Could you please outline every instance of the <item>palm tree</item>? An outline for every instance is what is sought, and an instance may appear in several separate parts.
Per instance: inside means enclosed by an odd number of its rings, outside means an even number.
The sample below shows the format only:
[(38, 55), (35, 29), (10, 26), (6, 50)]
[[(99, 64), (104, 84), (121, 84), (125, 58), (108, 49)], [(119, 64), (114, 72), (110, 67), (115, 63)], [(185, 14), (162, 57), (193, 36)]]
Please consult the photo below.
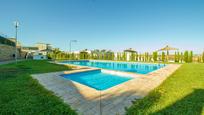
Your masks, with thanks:
[(58, 49), (60, 48), (55, 48), (53, 51), (54, 56), (54, 60), (56, 60), (56, 56), (62, 52)]
[(90, 51), (94, 54), (92, 55), (96, 55), (96, 59), (99, 59), (100, 55), (100, 50), (96, 49), (92, 51)]

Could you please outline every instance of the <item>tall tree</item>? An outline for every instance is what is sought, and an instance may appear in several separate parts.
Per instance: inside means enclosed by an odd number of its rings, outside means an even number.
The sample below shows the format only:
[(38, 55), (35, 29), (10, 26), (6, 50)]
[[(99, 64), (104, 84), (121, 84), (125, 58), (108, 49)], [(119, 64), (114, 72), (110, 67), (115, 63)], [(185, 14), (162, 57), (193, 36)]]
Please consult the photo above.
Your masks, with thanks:
[(58, 55), (61, 51), (60, 52), (59, 48), (55, 48), (53, 51), (53, 57), (54, 59), (58, 59)]
[(115, 53), (113, 51), (111, 54), (111, 60), (115, 60)]
[(177, 61), (180, 62), (180, 58), (181, 58), (180, 52), (178, 52), (177, 55)]
[(199, 62), (201, 62), (201, 57), (199, 55), (197, 58), (197, 62), (201, 63)]
[(127, 61), (127, 55), (124, 51), (123, 54), (123, 61)]
[(153, 52), (153, 59), (156, 63), (158, 57), (158, 53), (157, 52)]
[(193, 60), (193, 51), (190, 51), (188, 58), (188, 62), (192, 62)]
[(70, 58), (71, 56), (71, 60), (75, 60), (75, 54), (73, 53), (72, 52)]
[(150, 53), (146, 52), (146, 61), (149, 61), (149, 54)]
[(181, 52), (180, 57), (180, 62), (183, 63), (184, 55), (183, 57), (183, 52)]
[(102, 59), (103, 60), (107, 59), (106, 58), (106, 50), (104, 48), (102, 51), (101, 49)]
[(100, 50), (96, 49), (93, 51), (94, 55), (96, 55), (95, 59), (100, 59)]
[(162, 52), (162, 62), (166, 61), (165, 60), (165, 52)]
[(178, 52), (175, 52), (174, 58), (175, 62), (179, 62), (179, 56)]
[(135, 52), (131, 53), (131, 61), (135, 61), (135, 53), (133, 53)]
[(203, 51), (202, 58), (203, 64), (204, 62), (204, 53)]
[(117, 56), (117, 61), (120, 61), (120, 55), (118, 51)]
[(136, 51), (135, 56), (135, 60), (138, 61), (138, 53)]
[(184, 54), (184, 60), (187, 64), (188, 60), (188, 51), (185, 51)]
[(142, 61), (141, 54), (139, 54), (138, 57), (139, 61)]

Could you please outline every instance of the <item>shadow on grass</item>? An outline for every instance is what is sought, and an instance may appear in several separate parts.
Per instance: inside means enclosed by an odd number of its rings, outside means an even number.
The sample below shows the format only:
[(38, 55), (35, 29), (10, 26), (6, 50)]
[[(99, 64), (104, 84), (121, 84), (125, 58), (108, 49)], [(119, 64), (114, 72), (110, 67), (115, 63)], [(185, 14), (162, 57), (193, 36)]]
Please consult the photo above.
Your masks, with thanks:
[(30, 70), (31, 72), (31, 68), (27, 67), (23, 65), (17, 65), (17, 67), (9, 68), (0, 68), (0, 74), (1, 72), (0, 76), (0, 80), (4, 80), (16, 77), (19, 73), (20, 74), (24, 73), (24, 74), (29, 72)]
[(146, 97), (140, 100), (136, 100), (131, 108), (127, 109), (127, 115), (141, 115), (145, 114), (158, 115), (202, 115), (203, 113), (202, 114), (204, 107), (204, 89), (195, 89), (193, 92), (181, 99), (176, 101), (176, 102), (171, 105), (167, 106), (167, 107), (152, 113), (151, 109), (149, 109), (155, 106), (155, 105), (158, 101), (160, 99), (161, 93), (157, 90), (153, 92), (152, 92)]
[(26, 62), (21, 62), (17, 64), (13, 64), (1, 65), (0, 68), (0, 115), (23, 115), (40, 115), (38, 114), (47, 115), (76, 115), (75, 111), (71, 110), (70, 106), (63, 103), (62, 100), (57, 97), (51, 92), (44, 89), (37, 81), (32, 79), (30, 75), (30, 73), (32, 73), (37, 72), (35, 73), (44, 72), (49, 72), (66, 69), (66, 67), (56, 65), (40, 61), (24, 61)]
[(160, 100), (161, 94), (160, 90), (156, 90), (152, 92), (151, 91), (149, 95), (141, 99), (138, 99), (134, 101), (132, 106), (130, 108), (126, 108), (126, 114), (129, 115), (143, 115), (143, 114), (147, 112), (145, 111), (149, 109), (148, 108), (152, 107), (157, 101), (158, 103), (159, 98)]
[(195, 89), (192, 93), (186, 96), (180, 100), (177, 101), (173, 104), (167, 107), (152, 114), (153, 115), (165, 115), (163, 114), (168, 115), (184, 115), (182, 114), (189, 115), (201, 115), (202, 113), (202, 109), (204, 109), (204, 89)]

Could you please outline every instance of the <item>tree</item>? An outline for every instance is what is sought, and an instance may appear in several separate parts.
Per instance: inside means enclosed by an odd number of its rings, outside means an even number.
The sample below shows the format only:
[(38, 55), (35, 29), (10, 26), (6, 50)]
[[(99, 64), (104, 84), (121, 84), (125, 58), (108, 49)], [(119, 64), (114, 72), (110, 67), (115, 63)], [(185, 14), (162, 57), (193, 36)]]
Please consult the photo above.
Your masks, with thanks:
[(175, 51), (174, 57), (174, 61), (177, 62), (177, 53)]
[(140, 54), (138, 55), (139, 61), (142, 61), (142, 54)]
[(99, 52), (99, 59), (102, 60), (103, 59), (103, 55), (102, 52)]
[(179, 52), (177, 54), (177, 58), (178, 60), (176, 61), (180, 62), (180, 60), (181, 56)]
[(94, 55), (92, 51), (91, 52), (89, 59), (90, 57), (90, 59), (94, 59)]
[(135, 61), (135, 53), (131, 53), (131, 61)]
[(58, 59), (58, 55), (61, 51), (60, 52), (59, 48), (55, 48), (52, 53), (53, 55), (52, 59), (53, 58), (54, 59)]
[(123, 52), (123, 56), (121, 57), (123, 57), (123, 61), (127, 61), (127, 56), (125, 52)]
[(180, 62), (180, 60), (181, 56), (179, 52), (175, 52), (175, 62)]
[(117, 61), (120, 61), (120, 53), (117, 53)]
[(108, 60), (113, 60), (114, 58), (114, 51), (113, 53), (110, 49), (109, 51), (105, 52), (106, 58)]
[(92, 51), (93, 55), (94, 55), (94, 59), (100, 59), (100, 50), (96, 49)]
[(174, 58), (175, 62), (179, 62), (179, 52), (175, 52)]
[[(87, 59), (88, 56), (86, 55), (89, 53), (84, 52), (79, 54), (82, 54), (82, 58), (80, 59)], [(73, 59), (73, 56), (72, 57)]]
[(138, 60), (138, 53), (136, 51), (135, 58), (137, 62)]
[(185, 51), (184, 54), (184, 60), (187, 64), (188, 60), (188, 51)]
[(180, 56), (180, 60), (181, 64), (183, 61), (184, 55), (183, 57), (183, 52), (181, 52)]
[(162, 60), (164, 63), (165, 59), (165, 52), (162, 52)]
[(188, 58), (188, 62), (192, 62), (193, 60), (193, 51), (190, 51)]
[(202, 58), (203, 64), (204, 62), (204, 53), (203, 51)]
[(156, 63), (158, 57), (158, 53), (157, 52), (153, 52), (153, 59)]
[(71, 60), (75, 60), (75, 54), (73, 53), (72, 52), (70, 58), (71, 56)]
[(149, 61), (149, 53), (147, 52), (145, 52), (145, 55), (144, 59), (145, 61)]
[(115, 60), (115, 53), (113, 52), (112, 51), (111, 60)]
[(199, 62), (201, 62), (201, 57), (199, 55), (197, 58), (197, 62), (201, 63)]

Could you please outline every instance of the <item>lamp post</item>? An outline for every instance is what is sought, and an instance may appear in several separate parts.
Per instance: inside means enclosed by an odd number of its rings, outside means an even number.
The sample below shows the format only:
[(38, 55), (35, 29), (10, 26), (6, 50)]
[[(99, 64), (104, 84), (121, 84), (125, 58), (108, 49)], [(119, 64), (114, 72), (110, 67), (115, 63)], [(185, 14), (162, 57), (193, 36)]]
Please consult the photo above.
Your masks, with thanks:
[(75, 42), (76, 44), (77, 40), (70, 40), (69, 44), (70, 46), (70, 51), (69, 51), (71, 54), (71, 48), (72, 42)]
[(16, 38), (15, 43), (15, 59), (17, 65), (17, 57), (18, 59), (17, 54), (17, 35), (19, 24), (19, 22), (17, 21), (14, 22), (15, 30), (15, 40)]

